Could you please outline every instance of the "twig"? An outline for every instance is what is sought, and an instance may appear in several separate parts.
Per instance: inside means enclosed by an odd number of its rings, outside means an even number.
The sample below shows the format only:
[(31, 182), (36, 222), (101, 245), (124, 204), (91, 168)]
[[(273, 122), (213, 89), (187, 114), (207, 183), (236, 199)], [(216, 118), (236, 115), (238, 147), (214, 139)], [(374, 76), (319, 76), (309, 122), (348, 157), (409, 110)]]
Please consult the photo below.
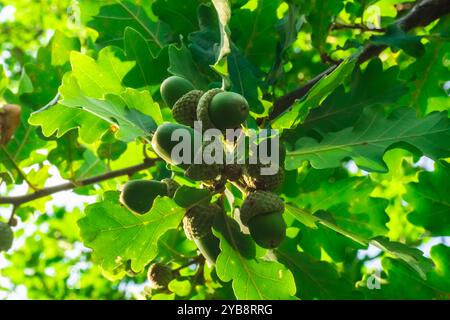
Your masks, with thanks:
[(360, 30), (366, 32), (386, 32), (386, 29), (384, 28), (371, 28), (363, 24), (350, 24), (338, 23), (336, 22), (332, 25), (331, 30), (351, 29), (356, 30)]
[[(424, 0), (413, 7), (413, 9), (394, 23), (406, 32), (416, 27), (425, 26), (438, 19), (450, 13), (450, 0)], [(304, 97), (316, 83), (336, 69), (337, 65), (334, 65), (312, 79), (303, 86), (279, 98), (275, 101), (273, 110), (269, 117), (271, 121), (287, 110), (296, 101)], [(380, 54), (387, 46), (381, 45), (377, 45), (368, 44), (358, 58), (358, 63), (360, 64)]]
[(21, 169), (18, 165), (15, 160), (10, 154), (6, 148), (2, 145), (0, 145), (4, 153), (13, 166), (17, 172), (27, 184), (30, 188), (36, 191), (38, 191), (38, 187), (37, 189), (36, 186), (33, 185), (31, 181), (29, 181), (26, 175)]
[(74, 182), (69, 182), (54, 186), (44, 188), (35, 192), (28, 194), (20, 196), (6, 197), (0, 197), (0, 204), (11, 204), (17, 207), (25, 203), (54, 194), (59, 192), (68, 190), (97, 183), (121, 176), (130, 175), (140, 171), (144, 170), (153, 166), (157, 159), (146, 159), (143, 163), (125, 168), (113, 171), (100, 175)]

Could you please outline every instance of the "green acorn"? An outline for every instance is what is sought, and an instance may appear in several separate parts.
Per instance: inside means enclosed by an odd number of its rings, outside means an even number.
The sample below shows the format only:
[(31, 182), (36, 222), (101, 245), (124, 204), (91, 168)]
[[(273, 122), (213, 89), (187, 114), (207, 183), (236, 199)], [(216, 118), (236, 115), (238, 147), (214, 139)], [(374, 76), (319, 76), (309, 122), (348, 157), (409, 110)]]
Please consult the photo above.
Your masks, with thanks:
[(169, 284), (173, 279), (173, 272), (170, 267), (164, 264), (158, 263), (154, 263), (148, 268), (147, 277), (148, 280), (152, 289), (160, 289), (167, 288)]
[(161, 96), (163, 100), (169, 108), (172, 108), (179, 99), (186, 94), (191, 91), (195, 89), (192, 83), (185, 79), (181, 77), (177, 76), (171, 76), (163, 81), (160, 87)]
[(197, 111), (197, 119), (202, 122), (204, 130), (215, 128), (222, 130), (236, 128), (240, 126), (247, 119), (249, 112), (249, 106), (247, 101), (242, 95), (232, 92), (225, 92), (220, 89), (211, 89), (202, 96), (198, 104)]
[(180, 186), (174, 179), (168, 178), (166, 178), (161, 181), (161, 182), (165, 183), (167, 187), (167, 196), (171, 198), (173, 198), (174, 195), (176, 191)]
[(8, 251), (11, 248), (13, 241), (14, 236), (11, 227), (7, 224), (3, 222), (0, 222), (0, 252), (4, 251)]
[[(181, 124), (173, 123), (164, 123), (164, 124), (159, 125), (152, 139), (152, 146), (154, 151), (164, 160), (169, 163), (173, 165), (177, 165), (184, 169), (186, 169), (190, 164), (194, 163), (195, 154), (199, 151), (195, 149), (196, 146), (194, 142), (196, 140), (201, 141), (201, 134), (193, 129), (187, 126)], [(184, 164), (176, 163), (172, 157), (172, 150), (181, 142), (177, 141), (172, 141), (172, 134), (177, 130), (184, 130), (190, 138), (190, 144), (191, 146), (189, 162), (188, 164)]]
[(249, 194), (243, 203), (240, 212), (240, 216), (242, 223), (248, 227), (250, 234), (256, 243), (262, 247), (270, 249), (278, 246), (284, 239), (286, 235), (286, 225), (282, 215), (285, 209), (283, 200), (274, 193), (266, 191), (256, 191)]
[(131, 180), (125, 184), (121, 193), (120, 199), (121, 203), (127, 207), (130, 210), (139, 214), (143, 214), (149, 211), (152, 207), (153, 203), (157, 196), (168, 196), (167, 184), (154, 180)]
[[(261, 170), (264, 166), (257, 164), (247, 164), (244, 168), (244, 173), (243, 177), (245, 182), (249, 188), (257, 190), (275, 191), (284, 183), (285, 175), (285, 171), (281, 166), (275, 174), (271, 175), (262, 175)], [(266, 165), (267, 168), (270, 165)]]
[(220, 252), (219, 241), (212, 233), (212, 226), (217, 215), (221, 213), (222, 209), (214, 203), (209, 205), (198, 205), (193, 207), (187, 211), (183, 220), (183, 227), (187, 238), (195, 242), (199, 250), (209, 263), (214, 264)]
[(174, 118), (178, 123), (186, 125), (194, 128), (194, 123), (197, 119), (197, 106), (200, 99), (203, 96), (204, 92), (199, 90), (192, 90), (184, 95), (175, 103), (173, 107), (172, 112)]

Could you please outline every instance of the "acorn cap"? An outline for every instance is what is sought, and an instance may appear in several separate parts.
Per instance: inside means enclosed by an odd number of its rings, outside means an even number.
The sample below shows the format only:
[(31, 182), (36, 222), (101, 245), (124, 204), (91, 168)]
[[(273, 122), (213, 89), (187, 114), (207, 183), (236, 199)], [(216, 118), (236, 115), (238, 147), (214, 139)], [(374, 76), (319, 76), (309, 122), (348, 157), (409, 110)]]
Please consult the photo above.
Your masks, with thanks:
[(7, 224), (3, 222), (0, 222), (0, 252), (2, 251), (6, 251), (10, 249), (12, 245), (14, 236), (11, 227)]
[(222, 174), (229, 180), (232, 181), (236, 181), (242, 176), (243, 172), (243, 165), (239, 164), (225, 164), (223, 170)]
[(191, 208), (187, 211), (183, 219), (183, 227), (187, 238), (191, 240), (200, 239), (208, 235), (211, 231), (214, 221), (215, 217), (221, 212), (221, 208), (215, 204), (211, 204), (207, 205), (198, 205)]
[(192, 164), (186, 169), (185, 174), (186, 177), (195, 181), (202, 181), (211, 180), (217, 178), (221, 173), (223, 166), (224, 165), (216, 164), (207, 164), (201, 163), (203, 164)]
[(258, 190), (273, 191), (277, 190), (284, 182), (285, 174), (285, 170), (280, 166), (278, 170), (274, 175), (262, 175), (261, 170), (264, 166), (257, 164), (249, 164), (245, 166), (244, 173), (243, 177), (245, 182), (249, 188)]
[(150, 282), (150, 286), (152, 289), (156, 289), (167, 288), (168, 285), (173, 278), (173, 273), (171, 269), (171, 268), (164, 264), (158, 263), (153, 263), (149, 268), (147, 274), (148, 281)]
[(203, 96), (204, 92), (199, 90), (192, 90), (181, 97), (174, 105), (172, 111), (173, 116), (176, 121), (181, 124), (187, 125), (194, 128), (194, 123), (197, 119), (197, 106), (200, 99)]
[(197, 119), (202, 122), (203, 130), (211, 129), (212, 128), (216, 128), (214, 124), (211, 120), (209, 114), (209, 107), (211, 102), (214, 97), (215, 96), (220, 93), (224, 90), (217, 88), (208, 91), (201, 97), (198, 103), (197, 110)]
[(164, 178), (166, 179), (162, 179), (161, 182), (165, 183), (167, 187), (167, 196), (171, 198), (173, 197), (176, 191), (180, 186), (174, 179), (168, 178)]
[(258, 215), (263, 215), (273, 213), (278, 213), (282, 214), (285, 208), (284, 201), (277, 195), (271, 192), (267, 191), (259, 191), (259, 190), (249, 194), (243, 203), (240, 212), (240, 218), (243, 224), (247, 226), (249, 221), (254, 217)]

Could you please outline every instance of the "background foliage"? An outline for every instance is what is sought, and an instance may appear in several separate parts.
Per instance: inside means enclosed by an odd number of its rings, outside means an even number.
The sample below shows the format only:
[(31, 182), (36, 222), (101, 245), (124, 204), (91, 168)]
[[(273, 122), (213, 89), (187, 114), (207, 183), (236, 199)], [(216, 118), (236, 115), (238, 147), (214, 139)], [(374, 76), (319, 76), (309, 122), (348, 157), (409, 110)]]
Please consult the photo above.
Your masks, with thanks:
[[(12, 213), (18, 220), (13, 248), (0, 256), (0, 297), (42, 299), (115, 299), (136, 298), (159, 299), (450, 299), (450, 188), (450, 133), (449, 124), (450, 52), (448, 7), (443, 3), (440, 16), (409, 32), (398, 23), (420, 0), (253, 0), (209, 1), (195, 0), (83, 1), (55, 0), (0, 0), (0, 97), (3, 102), (22, 105), (21, 122), (9, 144), (0, 146), (0, 219), (7, 223)], [(285, 199), (289, 238), (278, 248), (269, 252), (256, 246), (249, 236), (242, 233), (238, 224), (221, 221), (213, 230), (221, 243), (221, 253), (214, 268), (199, 257), (194, 243), (186, 238), (179, 225), (184, 212), (180, 202), (161, 197), (147, 215), (137, 216), (118, 204), (118, 190), (130, 178), (162, 179), (171, 175), (164, 162), (157, 159), (148, 143), (149, 133), (164, 121), (172, 121), (170, 110), (162, 103), (158, 86), (170, 74), (184, 76), (202, 90), (224, 82), (248, 99), (252, 113), (247, 127), (270, 126), (281, 129), (289, 151), (286, 159), (287, 177), (281, 195)], [(148, 290), (145, 274), (146, 267), (154, 260), (170, 265), (177, 275), (166, 290)], [(328, 74), (289, 105), (281, 105), (286, 94), (303, 87), (324, 71)], [(233, 185), (227, 185), (228, 214), (242, 203), (242, 195)], [(365, 62), (359, 57), (369, 46), (388, 47)], [(199, 187), (178, 174), (176, 179), (185, 186)]]

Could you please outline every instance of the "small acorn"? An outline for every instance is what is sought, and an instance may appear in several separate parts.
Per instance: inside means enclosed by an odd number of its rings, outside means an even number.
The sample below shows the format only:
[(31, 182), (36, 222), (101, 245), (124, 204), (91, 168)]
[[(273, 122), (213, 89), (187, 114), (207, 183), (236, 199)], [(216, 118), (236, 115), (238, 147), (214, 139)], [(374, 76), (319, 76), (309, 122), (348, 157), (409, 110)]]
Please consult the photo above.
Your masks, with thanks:
[[(152, 139), (152, 146), (154, 151), (164, 160), (169, 163), (173, 165), (177, 165), (182, 168), (185, 169), (194, 162), (195, 155), (198, 151), (196, 148), (195, 140), (201, 141), (201, 134), (195, 130), (187, 126), (181, 124), (173, 123), (166, 123), (159, 125)], [(188, 163), (179, 163), (172, 159), (172, 152), (175, 147), (181, 142), (172, 140), (173, 135), (177, 130), (184, 133), (189, 136), (191, 148)], [(186, 141), (180, 139), (184, 142)]]
[(153, 180), (131, 180), (126, 183), (123, 188), (120, 198), (121, 203), (127, 207), (130, 210), (139, 214), (144, 214), (148, 212), (152, 207), (153, 203), (157, 196), (168, 196), (168, 189), (166, 184), (159, 181)]
[(283, 200), (278, 196), (271, 192), (258, 190), (249, 194), (243, 203), (240, 212), (240, 218), (243, 224), (248, 227), (250, 234), (256, 243), (261, 247), (269, 249), (277, 247), (285, 238), (286, 234), (286, 224), (282, 216), (285, 208)]
[(221, 130), (237, 128), (247, 119), (249, 112), (249, 106), (247, 101), (242, 95), (232, 92), (224, 92), (223, 90), (215, 88), (208, 91), (201, 97), (197, 107), (197, 119), (202, 122), (204, 130), (216, 128)]
[(211, 204), (209, 205), (198, 205), (191, 208), (187, 211), (183, 220), (183, 227), (187, 238), (194, 241), (202, 254), (210, 264), (214, 264), (220, 252), (219, 241), (212, 233), (212, 226), (217, 215), (221, 213), (221, 208), (215, 204)]
[(0, 252), (4, 251), (8, 251), (11, 247), (13, 243), (13, 239), (14, 237), (13, 232), (10, 226), (4, 222), (0, 222)]
[(167, 288), (169, 284), (173, 279), (173, 272), (170, 267), (164, 264), (158, 263), (153, 263), (148, 269), (147, 274), (147, 278), (149, 282), (152, 289), (160, 289)]
[(174, 105), (172, 110), (172, 114), (174, 118), (178, 123), (186, 125), (194, 128), (194, 123), (197, 119), (197, 111), (196, 113), (198, 103), (201, 97), (203, 96), (204, 92), (199, 90), (192, 90), (187, 93), (180, 98)]
[(163, 81), (160, 88), (161, 97), (168, 107), (172, 109), (172, 108), (179, 99), (190, 91), (195, 90), (195, 88), (193, 84), (187, 80), (181, 77), (177, 76), (171, 76)]

